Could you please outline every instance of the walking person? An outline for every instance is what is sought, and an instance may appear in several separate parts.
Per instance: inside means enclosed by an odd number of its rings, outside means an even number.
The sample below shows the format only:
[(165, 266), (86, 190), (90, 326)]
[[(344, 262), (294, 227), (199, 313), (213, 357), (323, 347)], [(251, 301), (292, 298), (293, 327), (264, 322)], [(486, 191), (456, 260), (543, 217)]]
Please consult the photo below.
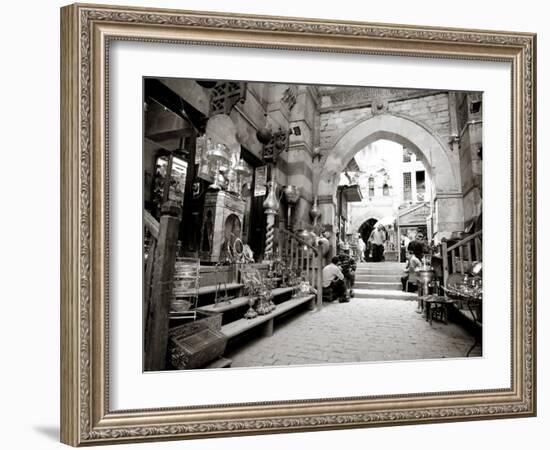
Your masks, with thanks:
[(383, 257), (384, 248), (385, 234), (382, 229), (381, 225), (377, 225), (371, 233), (369, 240), (372, 246), (373, 260), (375, 262), (381, 262)]
[(358, 239), (357, 244), (359, 256), (359, 260), (360, 262), (364, 262), (365, 261), (365, 257), (366, 245), (361, 236), (359, 236)]

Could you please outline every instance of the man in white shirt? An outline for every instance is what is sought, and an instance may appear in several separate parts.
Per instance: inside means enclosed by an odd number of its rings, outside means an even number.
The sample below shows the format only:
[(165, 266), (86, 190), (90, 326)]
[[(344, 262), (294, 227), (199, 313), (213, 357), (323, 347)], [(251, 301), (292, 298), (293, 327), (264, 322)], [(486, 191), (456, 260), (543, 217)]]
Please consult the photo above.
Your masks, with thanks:
[(348, 302), (349, 300), (346, 294), (346, 287), (344, 279), (344, 275), (338, 264), (339, 260), (338, 256), (334, 256), (329, 264), (324, 267), (322, 271), (323, 284), (323, 288), (332, 292), (332, 299), (337, 299), (341, 302)]
[(380, 226), (377, 226), (372, 232), (369, 239), (373, 248), (373, 258), (374, 262), (381, 262), (383, 258), (384, 247), (385, 235)]

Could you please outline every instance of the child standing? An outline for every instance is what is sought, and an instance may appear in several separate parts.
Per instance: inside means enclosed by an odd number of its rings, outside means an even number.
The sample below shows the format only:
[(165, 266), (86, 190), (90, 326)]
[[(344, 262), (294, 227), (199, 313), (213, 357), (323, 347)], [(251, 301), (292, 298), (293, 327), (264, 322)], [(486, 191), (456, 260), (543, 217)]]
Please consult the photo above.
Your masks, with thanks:
[(402, 286), (402, 290), (406, 292), (407, 281), (411, 281), (415, 283), (417, 282), (415, 272), (420, 268), (422, 264), (420, 260), (421, 256), (420, 252), (417, 250), (415, 254), (414, 248), (412, 248), (407, 251), (407, 262), (404, 270), (404, 274), (401, 278)]

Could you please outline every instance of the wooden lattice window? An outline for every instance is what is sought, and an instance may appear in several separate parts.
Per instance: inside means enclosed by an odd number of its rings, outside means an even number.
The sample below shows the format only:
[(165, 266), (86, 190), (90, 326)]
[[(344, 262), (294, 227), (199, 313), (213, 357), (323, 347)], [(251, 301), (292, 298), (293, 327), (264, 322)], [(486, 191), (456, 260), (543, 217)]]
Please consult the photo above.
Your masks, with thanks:
[(375, 193), (375, 187), (374, 185), (375, 181), (373, 176), (370, 176), (368, 180), (369, 190), (369, 197), (374, 197)]
[(405, 201), (408, 201), (412, 200), (412, 191), (411, 174), (410, 172), (406, 172), (404, 173), (403, 174), (403, 196)]
[(217, 84), (212, 90), (210, 102), (210, 116), (218, 114), (229, 114), (236, 103), (244, 103), (246, 96), (246, 82), (223, 82)]

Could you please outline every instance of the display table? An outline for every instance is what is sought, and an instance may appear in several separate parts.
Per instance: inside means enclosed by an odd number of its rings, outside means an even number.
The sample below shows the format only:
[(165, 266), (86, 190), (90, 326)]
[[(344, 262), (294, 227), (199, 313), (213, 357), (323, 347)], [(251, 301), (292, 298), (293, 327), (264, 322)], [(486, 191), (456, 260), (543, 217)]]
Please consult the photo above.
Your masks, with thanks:
[(429, 321), (430, 325), (432, 325), (433, 318), (446, 324), (448, 323), (449, 307), (455, 304), (456, 301), (450, 298), (444, 296), (434, 295), (429, 295), (424, 297), (423, 296), (424, 309), (426, 321)]
[[(471, 315), (474, 324), (477, 325), (482, 326), (482, 289), (481, 284), (465, 283), (457, 283), (443, 288), (449, 297), (455, 301), (465, 303)], [(468, 357), (474, 348), (479, 344), (481, 344), (480, 333), (474, 333), (474, 342), (466, 355)]]

